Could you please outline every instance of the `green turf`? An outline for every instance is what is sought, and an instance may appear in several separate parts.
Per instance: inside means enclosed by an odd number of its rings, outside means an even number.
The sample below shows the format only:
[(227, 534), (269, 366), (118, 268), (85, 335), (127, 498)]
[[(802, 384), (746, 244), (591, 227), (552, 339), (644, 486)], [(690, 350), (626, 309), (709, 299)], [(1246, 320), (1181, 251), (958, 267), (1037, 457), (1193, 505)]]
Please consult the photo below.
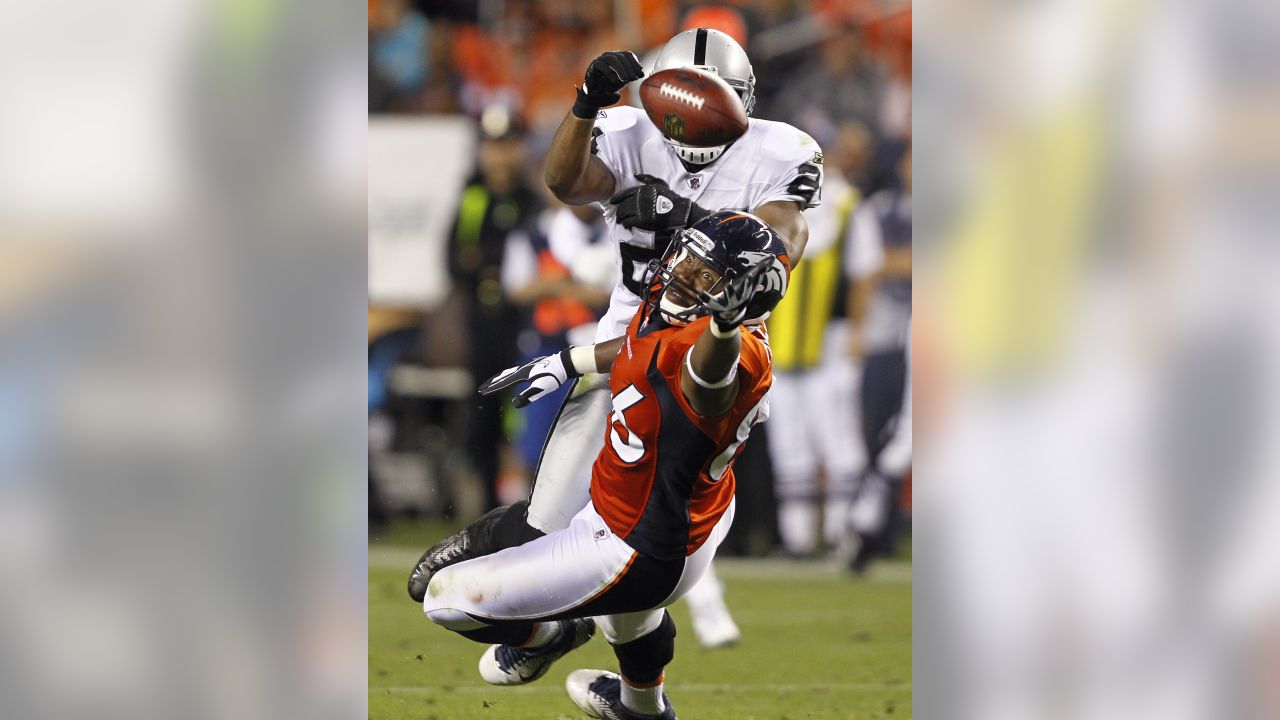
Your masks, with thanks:
[[(667, 669), (667, 691), (683, 720), (894, 720), (911, 717), (911, 591), (909, 563), (897, 561), (873, 567), (867, 578), (853, 579), (827, 566), (789, 562), (724, 559), (716, 563), (728, 589), (728, 601), (743, 632), (743, 641), (735, 648), (707, 652), (696, 644), (683, 602), (671, 608), (679, 630), (676, 658)], [(611, 650), (600, 637), (563, 659), (540, 681), (520, 688), (495, 688), (480, 681), (475, 665), (483, 647), (430, 624), (404, 590), (405, 575), (421, 550), (377, 543), (370, 550), (369, 623), (369, 717), (375, 720), (466, 720), (472, 718), (499, 720), (577, 720), (584, 718), (563, 691), (563, 679), (574, 669), (588, 667), (617, 670)]]

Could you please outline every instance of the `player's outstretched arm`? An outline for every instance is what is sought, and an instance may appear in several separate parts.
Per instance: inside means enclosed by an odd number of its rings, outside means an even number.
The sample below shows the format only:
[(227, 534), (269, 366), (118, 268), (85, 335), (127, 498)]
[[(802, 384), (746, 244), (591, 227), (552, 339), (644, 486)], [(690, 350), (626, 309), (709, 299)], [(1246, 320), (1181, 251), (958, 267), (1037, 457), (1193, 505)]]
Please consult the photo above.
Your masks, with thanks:
[(537, 358), (521, 366), (506, 369), (482, 383), (477, 390), (484, 395), (491, 395), (526, 381), (529, 385), (514, 397), (513, 406), (521, 408), (555, 391), (570, 380), (591, 372), (609, 372), (624, 340), (620, 337), (594, 345), (570, 347), (556, 354)]
[(619, 51), (605, 53), (593, 60), (585, 74), (583, 86), (577, 90), (577, 98), (570, 113), (566, 116), (553, 139), (544, 170), (544, 178), (548, 187), (558, 199), (568, 204), (579, 205), (608, 199), (615, 190), (615, 182), (612, 174), (601, 160), (590, 153), (594, 122), (600, 109), (617, 103), (620, 99), (620, 91), (628, 83), (643, 77), (643, 70), (634, 53)]
[(749, 304), (757, 290), (759, 280), (773, 264), (773, 259), (769, 258), (762, 261), (743, 275), (732, 279), (721, 293), (713, 297), (703, 293), (701, 298), (711, 311), (711, 322), (686, 355), (680, 384), (682, 392), (692, 408), (702, 416), (717, 416), (727, 411), (732, 405), (738, 391), (737, 370), (741, 348), (741, 324), (745, 320)]
[(808, 240), (808, 227), (800, 204), (790, 200), (777, 200), (763, 204), (751, 212), (772, 227), (780, 235), (793, 269), (798, 265)]

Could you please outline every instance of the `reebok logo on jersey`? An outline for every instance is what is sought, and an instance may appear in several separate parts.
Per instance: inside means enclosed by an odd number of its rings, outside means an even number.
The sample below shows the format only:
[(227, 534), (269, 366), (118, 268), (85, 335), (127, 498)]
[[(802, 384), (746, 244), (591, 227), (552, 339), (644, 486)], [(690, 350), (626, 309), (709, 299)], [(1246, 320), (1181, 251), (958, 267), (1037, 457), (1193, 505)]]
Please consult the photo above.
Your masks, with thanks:
[(671, 211), (674, 206), (672, 201), (666, 197), (662, 196), (658, 196), (655, 205), (655, 212), (658, 214), (665, 214)]

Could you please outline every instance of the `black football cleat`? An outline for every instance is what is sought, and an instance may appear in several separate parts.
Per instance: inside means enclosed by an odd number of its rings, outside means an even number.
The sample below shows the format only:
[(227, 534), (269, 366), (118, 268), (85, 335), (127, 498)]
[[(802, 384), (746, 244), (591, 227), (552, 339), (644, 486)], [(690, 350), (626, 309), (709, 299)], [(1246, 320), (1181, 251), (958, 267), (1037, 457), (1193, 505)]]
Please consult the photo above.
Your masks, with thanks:
[(492, 685), (516, 685), (530, 683), (542, 677), (558, 659), (589, 641), (594, 634), (596, 627), (594, 620), (586, 618), (560, 621), (560, 636), (546, 646), (538, 648), (523, 648), (506, 645), (492, 645), (480, 659), (478, 668), (483, 679)]
[(492, 552), (490, 539), (494, 528), (509, 508), (505, 506), (491, 511), (459, 531), (443, 539), (425, 551), (411, 573), (408, 582), (408, 593), (415, 602), (423, 602), (431, 579), (440, 569), (487, 554)]

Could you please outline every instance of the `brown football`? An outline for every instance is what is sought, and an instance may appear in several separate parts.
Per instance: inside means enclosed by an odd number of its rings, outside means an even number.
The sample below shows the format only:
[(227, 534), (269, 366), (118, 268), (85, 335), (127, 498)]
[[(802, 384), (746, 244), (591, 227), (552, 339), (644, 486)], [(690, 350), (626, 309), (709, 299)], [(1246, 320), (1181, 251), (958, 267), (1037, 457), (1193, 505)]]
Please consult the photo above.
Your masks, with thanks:
[(733, 88), (717, 75), (692, 68), (673, 68), (654, 73), (644, 80), (640, 88), (640, 98), (649, 118), (668, 139), (695, 147), (712, 147), (726, 144), (740, 138), (748, 130), (748, 119), (741, 101)]

